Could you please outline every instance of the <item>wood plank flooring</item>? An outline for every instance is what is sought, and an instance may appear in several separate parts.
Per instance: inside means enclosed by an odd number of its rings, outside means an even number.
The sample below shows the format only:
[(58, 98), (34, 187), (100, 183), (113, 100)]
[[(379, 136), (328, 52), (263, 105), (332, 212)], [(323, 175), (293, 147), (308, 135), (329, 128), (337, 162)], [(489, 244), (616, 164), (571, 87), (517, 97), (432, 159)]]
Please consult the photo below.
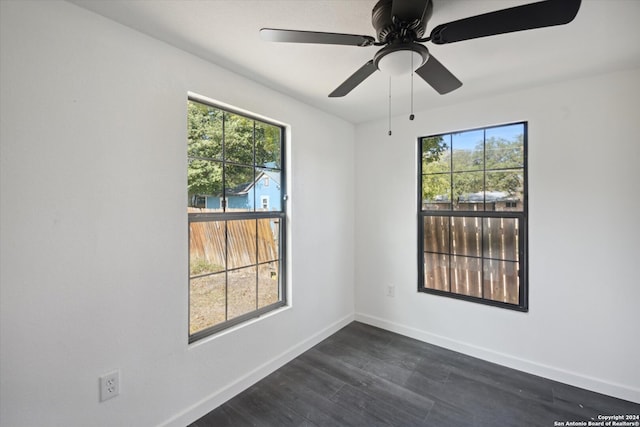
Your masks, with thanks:
[(195, 422), (189, 427), (296, 426), (367, 426), (502, 427), (559, 426), (553, 422), (598, 421), (598, 415), (640, 414), (640, 405), (574, 387), (497, 365), (357, 322), (353, 322), (259, 382)]

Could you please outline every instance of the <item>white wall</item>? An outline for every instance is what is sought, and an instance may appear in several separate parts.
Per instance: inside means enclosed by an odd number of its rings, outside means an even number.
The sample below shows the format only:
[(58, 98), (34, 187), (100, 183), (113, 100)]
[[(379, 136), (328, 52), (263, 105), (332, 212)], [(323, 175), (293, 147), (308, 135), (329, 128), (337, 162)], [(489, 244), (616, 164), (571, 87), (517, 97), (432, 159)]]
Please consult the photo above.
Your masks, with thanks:
[[(185, 425), (353, 319), (354, 243), (354, 125), (309, 107), (157, 41), (65, 2), (1, 1), (1, 101), (0, 166), (1, 244), (0, 425), (7, 427), (42, 426), (120, 426)], [(290, 231), (292, 307), (193, 346), (187, 345), (188, 297), (186, 202), (186, 92), (193, 91), (286, 123), (291, 127), (291, 212)], [(98, 376), (114, 369), (121, 370), (121, 395), (103, 403), (98, 403)]]
[[(393, 137), (387, 136), (387, 120), (359, 125), (356, 132), (356, 319), (496, 362), (640, 403), (640, 343), (638, 339), (640, 288), (639, 269), (640, 213), (640, 120), (640, 69), (554, 84), (450, 107), (416, 113), (414, 124), (404, 116), (393, 119)], [(417, 224), (416, 153), (417, 137), (521, 120), (529, 121), (529, 218), (530, 312), (522, 313), (417, 292)], [(387, 284), (396, 284), (396, 298), (385, 297)]]
[[(415, 122), (394, 118), (394, 137), (386, 136), (386, 120), (354, 126), (65, 2), (0, 1), (0, 5), (0, 422), (1, 426), (185, 425), (353, 318), (354, 303), (360, 320), (521, 369), (640, 402), (638, 315), (638, 190), (640, 83), (635, 70), (564, 83), (419, 113)], [(292, 307), (193, 346), (187, 344), (187, 260), (185, 135), (187, 91), (193, 91), (291, 125), (291, 257)], [(530, 221), (530, 310), (527, 314), (416, 293), (416, 136), (528, 119), (529, 123)], [(103, 403), (98, 403), (98, 376), (113, 369), (121, 369), (122, 395)], [(396, 284), (396, 297), (385, 297), (385, 286)], [(317, 205), (318, 193), (330, 210)]]

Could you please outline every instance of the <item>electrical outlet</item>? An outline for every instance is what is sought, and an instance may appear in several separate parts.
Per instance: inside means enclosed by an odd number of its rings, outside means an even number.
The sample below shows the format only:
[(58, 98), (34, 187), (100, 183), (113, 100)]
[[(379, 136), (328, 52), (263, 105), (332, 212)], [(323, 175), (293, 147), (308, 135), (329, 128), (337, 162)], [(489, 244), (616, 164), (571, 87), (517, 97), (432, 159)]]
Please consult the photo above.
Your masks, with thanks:
[(114, 397), (118, 395), (120, 390), (120, 383), (119, 372), (117, 370), (104, 375), (99, 378), (100, 390), (100, 402), (104, 401)]
[(395, 286), (394, 284), (391, 284), (387, 285), (387, 296), (390, 297), (394, 297), (395, 295)]

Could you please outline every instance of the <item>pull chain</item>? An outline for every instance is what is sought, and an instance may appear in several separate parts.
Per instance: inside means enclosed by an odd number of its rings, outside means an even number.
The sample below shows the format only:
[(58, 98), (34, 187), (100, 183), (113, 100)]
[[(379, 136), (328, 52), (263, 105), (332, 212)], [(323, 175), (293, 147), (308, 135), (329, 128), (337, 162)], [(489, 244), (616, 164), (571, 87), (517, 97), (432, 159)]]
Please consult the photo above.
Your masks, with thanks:
[(413, 112), (414, 108), (413, 94), (414, 90), (413, 91), (414, 77), (414, 56), (412, 53), (411, 58), (411, 85), (410, 104), (411, 102), (410, 109), (410, 113), (409, 120), (413, 121), (415, 117)]
[(389, 130), (388, 131), (388, 135), (390, 136), (392, 135), (391, 126), (391, 76), (389, 76), (389, 88), (388, 107), (388, 126)]

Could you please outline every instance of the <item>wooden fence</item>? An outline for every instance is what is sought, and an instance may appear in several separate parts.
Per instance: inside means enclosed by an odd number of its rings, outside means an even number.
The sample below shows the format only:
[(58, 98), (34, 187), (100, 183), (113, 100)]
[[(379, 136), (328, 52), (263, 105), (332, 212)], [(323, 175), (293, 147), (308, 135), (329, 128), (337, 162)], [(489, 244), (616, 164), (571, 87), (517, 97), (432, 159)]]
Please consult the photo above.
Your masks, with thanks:
[(424, 261), (425, 287), (516, 304), (519, 300), (518, 249), (518, 220), (514, 218), (489, 218), (467, 217), (427, 216), (424, 220)]
[(189, 226), (190, 239), (189, 244), (191, 265), (195, 262), (203, 261), (219, 270), (237, 268), (272, 261), (278, 261), (277, 237), (279, 233), (279, 219), (252, 219), (203, 222), (192, 222)]

